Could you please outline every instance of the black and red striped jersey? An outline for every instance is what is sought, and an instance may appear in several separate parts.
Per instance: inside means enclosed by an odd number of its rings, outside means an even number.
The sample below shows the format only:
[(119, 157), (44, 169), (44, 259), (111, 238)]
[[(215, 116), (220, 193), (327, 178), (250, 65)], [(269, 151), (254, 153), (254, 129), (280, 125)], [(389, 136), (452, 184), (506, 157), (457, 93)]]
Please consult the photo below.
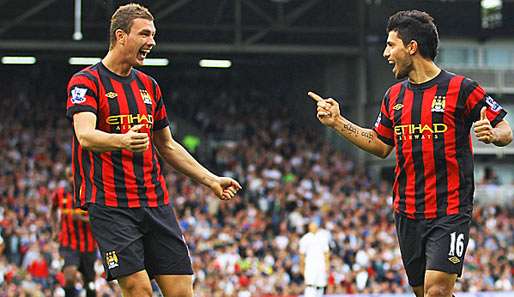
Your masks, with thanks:
[(494, 128), (504, 117), (507, 112), (475, 82), (465, 77), (442, 70), (438, 76), (427, 82), (420, 84), (412, 84), (407, 80), (398, 83), (389, 88), (382, 101), (380, 113), (373, 129), (384, 143), (396, 147), (396, 159), (395, 178), (393, 186), (394, 210), (399, 213), (408, 217), (418, 219), (430, 219), (460, 213), (471, 213), (474, 193), (473, 156), (470, 129), (475, 121), (479, 120), (482, 107), (487, 107), (486, 115)]
[(132, 69), (129, 76), (123, 77), (112, 72), (100, 62), (73, 75), (68, 85), (67, 112), (67, 117), (72, 119), (74, 114), (80, 112), (93, 112), (97, 118), (96, 129), (109, 133), (126, 133), (133, 125), (142, 124), (146, 125), (140, 132), (147, 132), (150, 137), (150, 146), (145, 152), (137, 153), (124, 149), (105, 152), (96, 152), (84, 149), (78, 141), (74, 131), (72, 143), (72, 168), (74, 179), (75, 191), (74, 195), (78, 205), (86, 208), (88, 203), (94, 203), (111, 207), (126, 207), (130, 208), (145, 207), (155, 207), (169, 204), (168, 193), (158, 160), (156, 149), (152, 141), (153, 131), (165, 128), (169, 125), (166, 111), (159, 86), (153, 78), (136, 69)]
[[(59, 238), (60, 247), (68, 248), (82, 252), (96, 252), (96, 243), (93, 237), (90, 224), (87, 220), (88, 214), (87, 212), (79, 208), (75, 208), (72, 193), (64, 188), (58, 188), (54, 193), (52, 199), (53, 208), (59, 210), (60, 214), (60, 227)], [(72, 216), (78, 217), (82, 216), (86, 219), (75, 218)]]

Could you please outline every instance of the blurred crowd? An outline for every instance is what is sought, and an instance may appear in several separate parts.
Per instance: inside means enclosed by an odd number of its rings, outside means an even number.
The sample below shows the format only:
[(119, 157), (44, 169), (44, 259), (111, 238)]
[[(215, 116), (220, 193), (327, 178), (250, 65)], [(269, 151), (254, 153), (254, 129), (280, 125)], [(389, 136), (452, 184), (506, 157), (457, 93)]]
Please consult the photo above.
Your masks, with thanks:
[[(209, 154), (201, 157), (214, 172), (234, 177), (242, 184), (244, 189), (236, 200), (225, 202), (218, 200), (209, 191), (165, 166), (166, 179), (175, 209), (191, 251), (195, 274), (195, 294), (202, 297), (293, 296), (303, 293), (303, 281), (299, 266), (299, 241), (309, 222), (315, 221), (331, 235), (330, 277), (326, 293), (401, 293), (410, 291), (403, 269), (394, 229), (390, 183), (385, 181), (374, 181), (351, 159), (320, 137), (318, 127), (306, 127), (296, 122), (281, 100), (282, 92), (280, 88), (267, 92), (235, 87), (216, 92), (217, 87), (213, 83), (204, 95), (192, 85), (174, 90), (167, 104), (172, 121), (175, 112), (190, 120), (202, 132), (201, 139), (223, 139), (210, 142)], [(64, 118), (64, 102), (54, 94), (46, 94), (47, 98), (37, 98), (22, 86), (5, 92), (6, 99), (0, 101), (0, 296), (64, 296), (62, 266), (50, 221), (50, 197), (54, 190), (65, 183), (64, 168), (70, 161), (71, 124)], [(463, 277), (457, 284), (457, 290), (475, 292), (479, 291), (512, 290), (514, 267), (514, 210), (513, 206), (477, 205), (474, 212)], [(97, 296), (121, 296), (116, 283), (107, 283), (102, 276), (103, 268), (98, 261)]]

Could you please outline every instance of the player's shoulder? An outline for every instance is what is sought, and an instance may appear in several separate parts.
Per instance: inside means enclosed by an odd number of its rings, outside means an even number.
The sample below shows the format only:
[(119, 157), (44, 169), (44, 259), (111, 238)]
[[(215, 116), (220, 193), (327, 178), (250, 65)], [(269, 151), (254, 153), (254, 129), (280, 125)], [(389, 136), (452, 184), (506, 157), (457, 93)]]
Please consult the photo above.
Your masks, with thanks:
[(389, 103), (391, 99), (390, 97), (400, 93), (400, 89), (403, 87), (401, 86), (405, 87), (407, 83), (407, 80), (403, 80), (405, 81), (400, 81), (390, 86), (386, 91), (383, 98), (384, 99), (386, 104), (390, 104)]
[(98, 71), (98, 64), (96, 64), (84, 68), (74, 73), (72, 77), (82, 76), (86, 76), (88, 77), (91, 75), (95, 75)]
[(73, 74), (70, 80), (70, 82), (90, 81), (91, 82), (97, 84), (98, 80), (97, 75), (98, 77), (98, 64), (96, 64), (84, 68), (80, 70)]
[(135, 74), (135, 76), (142, 80), (147, 80), (151, 82), (153, 86), (157, 85), (157, 82), (155, 78), (154, 78), (150, 75), (146, 73), (141, 70), (137, 69), (134, 68), (133, 70)]
[(461, 82), (459, 86), (462, 88), (475, 87), (479, 85), (480, 84), (476, 81), (472, 79), (461, 74), (454, 73), (450, 71), (444, 70), (441, 71), (448, 81), (452, 80), (456, 80)]
[(392, 92), (398, 92), (402, 87), (406, 87), (408, 83), (408, 81), (406, 78), (405, 80), (399, 81), (392, 85), (386, 90), (386, 94), (390, 94)]
[(461, 87), (461, 88), (466, 89), (473, 89), (480, 86), (480, 84), (475, 80), (471, 78), (461, 75), (456, 75), (462, 80)]

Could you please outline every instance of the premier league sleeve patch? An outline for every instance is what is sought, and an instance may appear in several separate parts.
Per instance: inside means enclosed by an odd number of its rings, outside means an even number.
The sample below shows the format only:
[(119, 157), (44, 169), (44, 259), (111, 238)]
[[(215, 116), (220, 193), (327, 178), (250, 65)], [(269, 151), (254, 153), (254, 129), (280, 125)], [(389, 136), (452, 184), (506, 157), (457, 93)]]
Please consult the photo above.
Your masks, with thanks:
[(78, 104), (82, 103), (86, 101), (86, 97), (87, 90), (86, 88), (74, 87), (71, 91), (71, 102), (74, 104)]
[(490, 107), (493, 112), (497, 112), (502, 109), (501, 105), (495, 101), (492, 97), (488, 96), (487, 96), (485, 101)]

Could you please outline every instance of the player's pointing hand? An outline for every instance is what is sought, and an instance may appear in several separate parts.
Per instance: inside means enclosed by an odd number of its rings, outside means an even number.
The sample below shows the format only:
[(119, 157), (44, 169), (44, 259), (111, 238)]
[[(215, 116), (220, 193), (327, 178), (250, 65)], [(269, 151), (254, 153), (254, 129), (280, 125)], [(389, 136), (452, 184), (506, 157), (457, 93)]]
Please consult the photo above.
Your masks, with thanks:
[(308, 94), (317, 104), (317, 117), (321, 123), (332, 128), (335, 124), (337, 119), (339, 118), (340, 114), (339, 104), (333, 98), (324, 99), (316, 93), (312, 92), (308, 92)]

